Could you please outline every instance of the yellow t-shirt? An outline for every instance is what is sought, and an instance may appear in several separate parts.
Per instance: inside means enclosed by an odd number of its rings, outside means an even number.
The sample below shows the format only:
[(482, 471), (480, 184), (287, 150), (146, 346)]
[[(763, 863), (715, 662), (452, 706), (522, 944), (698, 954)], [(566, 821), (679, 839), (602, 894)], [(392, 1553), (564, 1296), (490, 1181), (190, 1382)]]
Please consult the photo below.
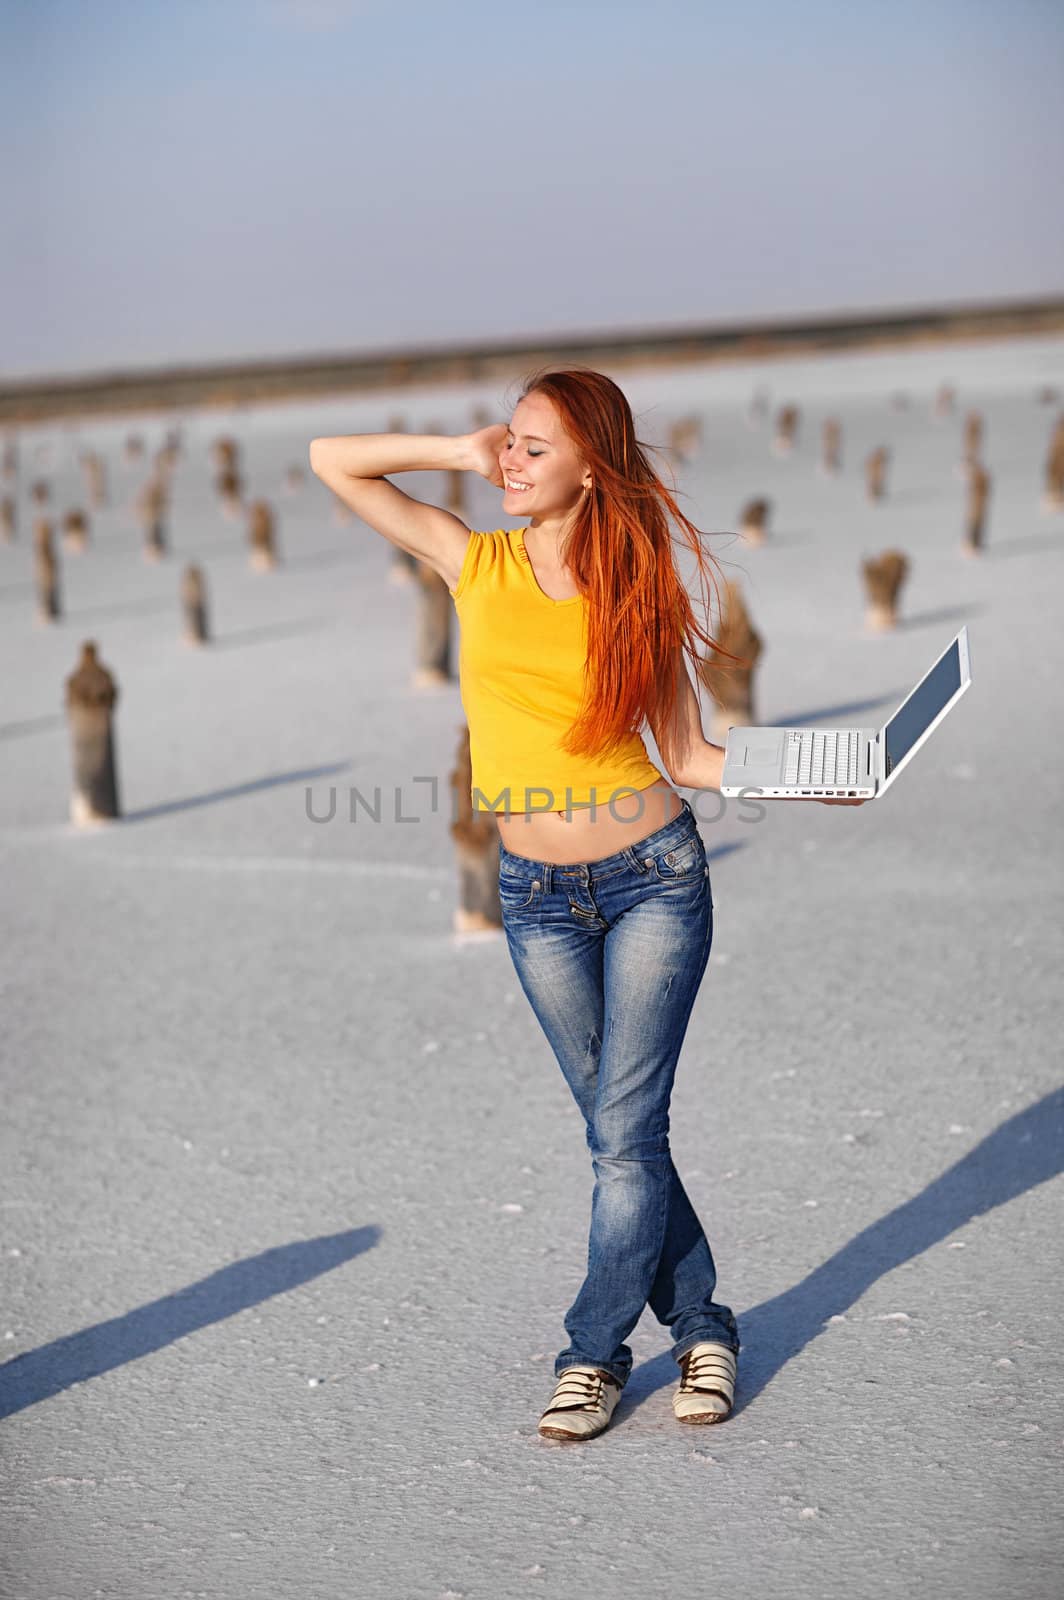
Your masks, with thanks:
[(641, 734), (633, 732), (608, 760), (568, 754), (560, 742), (575, 720), (581, 704), (586, 663), (587, 602), (582, 595), (557, 602), (541, 591), (524, 548), (523, 529), (489, 531), (471, 532), (454, 597), (460, 624), (460, 693), (469, 728), (472, 770), (471, 798), (474, 811), (562, 811), (574, 805), (608, 806), (610, 798), (660, 782), (664, 775), (650, 762)]

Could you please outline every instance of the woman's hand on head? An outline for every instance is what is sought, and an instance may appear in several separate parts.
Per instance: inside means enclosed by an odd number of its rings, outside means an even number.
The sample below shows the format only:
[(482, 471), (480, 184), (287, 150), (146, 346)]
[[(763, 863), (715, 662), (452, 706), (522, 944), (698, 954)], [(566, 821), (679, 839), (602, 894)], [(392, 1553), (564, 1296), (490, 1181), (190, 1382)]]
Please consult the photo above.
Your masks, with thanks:
[(504, 487), (504, 478), (498, 458), (509, 432), (507, 424), (497, 423), (478, 430), (466, 436), (468, 452), (468, 469), (477, 472), (495, 486), (500, 488)]

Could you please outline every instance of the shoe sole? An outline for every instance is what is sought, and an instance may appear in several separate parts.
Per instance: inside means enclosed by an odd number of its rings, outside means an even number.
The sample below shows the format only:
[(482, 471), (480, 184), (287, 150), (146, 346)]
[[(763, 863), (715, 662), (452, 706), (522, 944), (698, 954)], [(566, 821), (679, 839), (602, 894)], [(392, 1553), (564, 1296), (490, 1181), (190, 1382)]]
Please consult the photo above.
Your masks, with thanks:
[(599, 1436), (608, 1427), (608, 1423), (591, 1432), (578, 1434), (560, 1428), (544, 1427), (540, 1426), (536, 1429), (541, 1436), (568, 1442), (584, 1442), (589, 1439)]

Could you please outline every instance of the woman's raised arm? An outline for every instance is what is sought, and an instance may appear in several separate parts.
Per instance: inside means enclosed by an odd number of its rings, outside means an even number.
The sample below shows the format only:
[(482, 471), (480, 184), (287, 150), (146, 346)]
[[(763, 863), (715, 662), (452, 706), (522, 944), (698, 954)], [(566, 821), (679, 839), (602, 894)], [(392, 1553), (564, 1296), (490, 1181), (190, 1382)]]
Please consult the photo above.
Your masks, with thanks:
[(430, 565), (453, 588), (460, 572), (469, 535), (467, 525), (451, 511), (410, 497), (387, 480), (385, 474), (406, 471), (475, 471), (500, 487), (503, 480), (497, 457), (506, 436), (506, 424), (496, 424), (467, 435), (362, 434), (315, 438), (308, 447), (311, 470), (360, 518), (389, 541)]

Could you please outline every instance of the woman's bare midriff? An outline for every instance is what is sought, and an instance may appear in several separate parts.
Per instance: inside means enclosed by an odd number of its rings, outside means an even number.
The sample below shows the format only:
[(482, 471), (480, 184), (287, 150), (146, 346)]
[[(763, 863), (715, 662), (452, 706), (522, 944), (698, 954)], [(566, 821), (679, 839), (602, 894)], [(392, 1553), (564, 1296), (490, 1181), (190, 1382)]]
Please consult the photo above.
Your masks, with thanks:
[(662, 780), (637, 793), (620, 794), (611, 802), (594, 807), (573, 805), (569, 811), (496, 813), (496, 823), (504, 848), (516, 855), (561, 866), (598, 860), (633, 845), (663, 827), (683, 810), (683, 801), (669, 782)]

